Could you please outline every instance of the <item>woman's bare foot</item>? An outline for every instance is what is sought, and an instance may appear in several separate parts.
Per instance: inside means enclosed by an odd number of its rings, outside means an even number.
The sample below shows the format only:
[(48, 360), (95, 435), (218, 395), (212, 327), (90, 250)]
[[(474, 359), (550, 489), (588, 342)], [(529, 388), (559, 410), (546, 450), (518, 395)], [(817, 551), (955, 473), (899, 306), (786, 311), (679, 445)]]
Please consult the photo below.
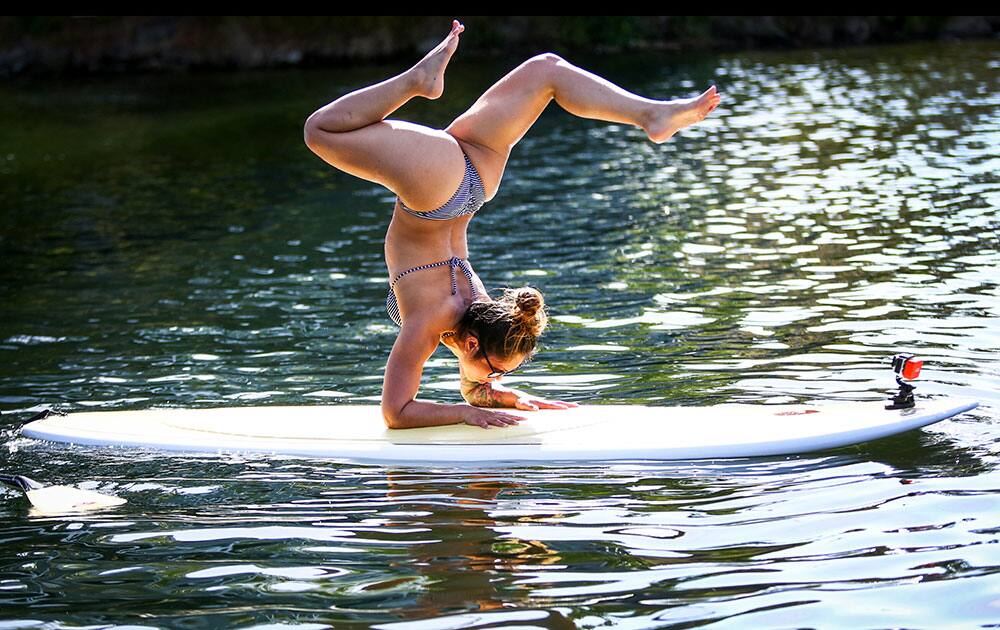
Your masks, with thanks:
[(660, 143), (664, 142), (681, 129), (702, 121), (707, 115), (717, 107), (722, 97), (717, 92), (716, 87), (712, 86), (698, 97), (693, 98), (659, 102), (651, 109), (646, 123), (643, 127), (652, 142)]
[(416, 83), (417, 94), (433, 100), (439, 98), (444, 92), (444, 75), (447, 65), (458, 46), (459, 36), (464, 30), (464, 25), (454, 19), (451, 32), (443, 41), (426, 55), (423, 59), (410, 69)]

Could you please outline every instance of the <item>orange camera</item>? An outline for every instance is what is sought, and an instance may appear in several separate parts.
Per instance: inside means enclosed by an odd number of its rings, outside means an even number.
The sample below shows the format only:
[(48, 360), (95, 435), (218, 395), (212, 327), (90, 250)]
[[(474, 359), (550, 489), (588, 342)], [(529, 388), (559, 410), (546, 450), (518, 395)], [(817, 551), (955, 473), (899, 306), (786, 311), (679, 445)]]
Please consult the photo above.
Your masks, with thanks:
[(909, 353), (899, 353), (892, 358), (892, 367), (896, 377), (896, 381), (900, 388), (889, 404), (885, 408), (890, 410), (897, 409), (907, 409), (915, 406), (913, 391), (915, 387), (903, 381), (917, 379), (923, 366), (922, 360)]

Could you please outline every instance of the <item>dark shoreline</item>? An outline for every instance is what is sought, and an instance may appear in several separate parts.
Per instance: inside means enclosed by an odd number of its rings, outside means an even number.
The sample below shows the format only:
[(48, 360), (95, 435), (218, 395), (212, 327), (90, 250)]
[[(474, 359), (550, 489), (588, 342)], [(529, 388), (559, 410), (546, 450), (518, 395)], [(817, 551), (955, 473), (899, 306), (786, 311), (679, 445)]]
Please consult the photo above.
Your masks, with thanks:
[[(30, 76), (49, 77), (157, 72), (217, 71), (274, 68), (332, 67), (411, 58), (435, 45), (446, 32), (452, 18), (444, 16), (256, 17), (230, 16), (192, 17), (17, 16), (0, 18), (0, 77)], [(460, 18), (474, 35), (463, 38), (463, 54), (475, 58), (533, 54), (546, 51), (608, 53), (644, 50), (691, 52), (867, 45), (925, 41), (946, 41), (1000, 38), (1000, 18), (993, 16), (530, 16), (501, 17), (477, 16)]]

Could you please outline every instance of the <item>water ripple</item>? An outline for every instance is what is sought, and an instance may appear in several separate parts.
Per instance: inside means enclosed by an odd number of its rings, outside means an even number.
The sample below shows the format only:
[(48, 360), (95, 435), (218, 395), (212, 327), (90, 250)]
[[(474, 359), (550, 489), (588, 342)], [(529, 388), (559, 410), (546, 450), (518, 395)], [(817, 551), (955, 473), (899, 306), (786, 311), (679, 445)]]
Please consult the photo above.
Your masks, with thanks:
[[(3, 489), (0, 582), (3, 628), (103, 626), (144, 621), (152, 626), (453, 628), (458, 627), (780, 627), (985, 626), (997, 620), (999, 354), (1000, 98), (997, 49), (987, 42), (842, 50), (728, 54), (693, 60), (594, 58), (593, 67), (653, 97), (689, 94), (715, 80), (727, 98), (707, 122), (655, 146), (636, 128), (573, 118), (553, 105), (513, 152), (502, 191), (469, 226), (470, 255), (488, 288), (531, 283), (544, 291), (553, 321), (536, 360), (508, 384), (579, 402), (663, 405), (881, 399), (893, 383), (885, 359), (899, 350), (917, 351), (928, 361), (920, 394), (977, 397), (980, 410), (924, 430), (821, 455), (755, 460), (493, 468), (364, 466), (342, 461), (234, 455), (206, 456), (45, 444), (17, 436), (16, 423), (42, 407), (121, 408), (377, 401), (395, 329), (383, 313), (386, 281), (382, 244), (393, 196), (380, 187), (330, 172), (300, 145), (301, 113), (317, 107), (317, 84), (332, 95), (385, 77), (387, 68), (353, 69), (327, 75), (277, 73), (251, 77), (186, 77), (3, 89), (9, 119), (0, 141), (19, 157), (0, 192), (4, 256), (0, 284), (5, 310), (0, 332), (3, 468), (57, 483), (79, 483), (130, 501), (111, 512), (57, 518), (29, 514), (25, 500)], [(408, 104), (401, 117), (425, 121), (462, 108), (508, 66), (451, 67), (448, 98)], [(424, 369), (425, 394), (446, 402), (460, 402), (456, 361), (442, 350)], [(98, 113), (72, 103), (119, 93), (122, 111)]]

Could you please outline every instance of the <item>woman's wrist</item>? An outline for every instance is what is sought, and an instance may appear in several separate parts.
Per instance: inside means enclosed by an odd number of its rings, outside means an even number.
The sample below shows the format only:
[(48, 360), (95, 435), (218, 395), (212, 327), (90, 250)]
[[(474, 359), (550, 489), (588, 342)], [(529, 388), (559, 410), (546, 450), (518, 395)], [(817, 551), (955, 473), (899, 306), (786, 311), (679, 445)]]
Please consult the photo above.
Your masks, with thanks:
[(463, 398), (471, 405), (476, 407), (499, 408), (509, 408), (515, 406), (516, 396), (511, 391), (499, 385), (495, 386), (490, 382), (482, 383), (462, 378), (462, 390)]

